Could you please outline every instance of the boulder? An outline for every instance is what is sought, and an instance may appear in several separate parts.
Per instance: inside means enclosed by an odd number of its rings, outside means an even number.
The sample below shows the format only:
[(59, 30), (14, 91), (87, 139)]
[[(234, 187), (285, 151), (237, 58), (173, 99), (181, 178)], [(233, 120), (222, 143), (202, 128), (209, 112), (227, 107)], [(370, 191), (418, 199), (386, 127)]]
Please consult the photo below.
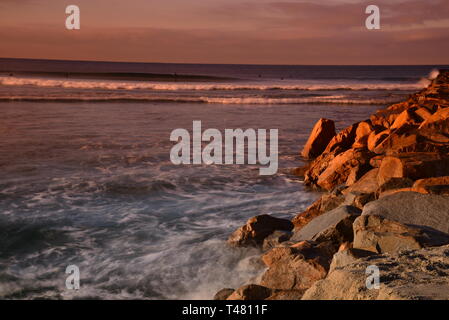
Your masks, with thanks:
[[(323, 280), (318, 281), (304, 293), (302, 300), (433, 300), (449, 300), (449, 246), (433, 248), (427, 248), (419, 250), (405, 251), (392, 255), (381, 255), (368, 257), (334, 270)], [(378, 266), (380, 275), (380, 285), (379, 289), (374, 288), (368, 289), (366, 284), (368, 275), (367, 270), (371, 265)]]
[(395, 131), (393, 131), (380, 142), (376, 145), (372, 151), (377, 154), (381, 154), (406, 152), (417, 151), (421, 150), (419, 146), (419, 138), (417, 134), (413, 131), (405, 131), (404, 132), (402, 128)]
[(304, 179), (304, 184), (307, 186), (317, 187), (317, 181), (320, 174), (324, 171), (325, 171), (331, 161), (336, 157), (336, 153), (334, 152), (326, 152), (328, 153), (324, 153), (318, 157), (309, 164), (309, 169), (305, 172)]
[(289, 220), (277, 218), (269, 215), (260, 215), (249, 219), (246, 224), (238, 229), (230, 236), (228, 240), (228, 244), (232, 246), (257, 246), (262, 245), (265, 238), (277, 230), (290, 231), (293, 229), (293, 223)]
[(354, 193), (363, 194), (363, 193), (368, 194), (376, 192), (379, 186), (378, 181), (378, 174), (379, 170), (378, 168), (374, 168), (369, 171), (364, 175), (355, 183), (346, 189), (341, 192), (346, 195), (350, 193)]
[(395, 253), (403, 250), (418, 249), (430, 246), (440, 246), (449, 243), (449, 234), (425, 226), (407, 225), (378, 216), (374, 215), (359, 216), (355, 221), (353, 226), (354, 230), (354, 239), (353, 248), (378, 253)]
[(415, 112), (419, 117), (425, 121), (425, 120), (429, 119), (432, 115), (432, 113), (425, 107), (420, 107), (416, 108)]
[(263, 251), (267, 251), (271, 249), (279, 246), (280, 244), (289, 240), (293, 234), (292, 232), (286, 231), (276, 230), (271, 234), (264, 239), (262, 247)]
[(411, 188), (414, 182), (414, 181), (406, 177), (392, 177), (384, 182), (382, 185), (381, 184), (376, 192), (378, 196), (383, 193), (390, 190), (400, 189), (407, 188)]
[(365, 205), (362, 212), (362, 216), (371, 215), (377, 215), (385, 218), (389, 220), (398, 222), (404, 224), (431, 228), (445, 233), (449, 233), (449, 197), (438, 195), (429, 195), (412, 192), (400, 192), (369, 203)]
[(343, 267), (347, 265), (358, 261), (359, 259), (370, 256), (375, 254), (373, 252), (354, 248), (347, 248), (349, 249), (338, 251), (338, 252), (334, 254), (330, 267), (329, 272), (332, 272), (334, 269)]
[(351, 192), (346, 195), (344, 205), (351, 206), (361, 209), (369, 202), (373, 201), (376, 199), (376, 195), (374, 192), (370, 193), (365, 193)]
[(267, 298), (273, 294), (273, 290), (269, 288), (260, 285), (252, 284), (248, 284), (250, 285), (245, 285), (236, 290), (230, 295), (228, 297), (226, 300), (263, 300)]
[(370, 151), (374, 152), (376, 147), (381, 143), (390, 135), (391, 131), (387, 129), (388, 130), (379, 131), (381, 132), (372, 131), (368, 137), (367, 142), (367, 147)]
[(332, 255), (335, 253), (334, 248), (325, 243), (319, 244), (315, 244), (307, 242), (303, 242), (295, 246), (286, 248), (276, 248), (271, 250), (261, 258), (269, 268), (262, 276), (260, 284), (274, 289), (289, 290), (303, 290), (308, 288), (316, 281), (325, 277), (327, 273)]
[(340, 245), (342, 243), (347, 241), (351, 242), (353, 238), (352, 224), (356, 217), (361, 214), (361, 210), (357, 208), (349, 206), (342, 206), (316, 217), (292, 236), (291, 241), (303, 241), (307, 240), (320, 241), (331, 241), (336, 244)]
[(368, 138), (373, 131), (373, 128), (369, 121), (361, 121), (357, 126), (357, 128), (355, 134), (354, 142), (352, 146), (352, 148), (363, 148), (367, 147), (368, 139)]
[(337, 134), (329, 143), (323, 153), (333, 153), (337, 154), (346, 150), (350, 148), (354, 144), (356, 136), (359, 123), (356, 123), (346, 128)]
[(308, 140), (301, 153), (302, 156), (309, 159), (314, 158), (320, 155), (326, 148), (329, 143), (336, 134), (334, 121), (323, 118), (321, 118), (315, 125), (310, 135)]
[(390, 106), (386, 109), (379, 110), (375, 113), (370, 116), (370, 118), (372, 125), (388, 128), (392, 125), (398, 116), (404, 111), (409, 108), (410, 108), (410, 104), (407, 102), (402, 102)]
[(404, 153), (393, 156), (388, 156), (384, 158), (379, 169), (378, 178), (379, 185), (383, 184), (391, 178), (409, 178), (414, 180), (431, 177), (435, 177), (449, 175), (449, 158), (443, 155), (436, 153)]
[(436, 112), (430, 117), (428, 119), (421, 123), (418, 130), (421, 132), (437, 132), (449, 135), (449, 108), (442, 108)]
[(449, 176), (441, 176), (443, 177), (438, 177), (422, 179), (416, 180), (412, 187), (413, 191), (422, 193), (443, 194), (449, 194)]
[(370, 152), (359, 149), (351, 149), (339, 154), (329, 162), (325, 170), (319, 174), (316, 184), (320, 187), (326, 190), (331, 190), (338, 185), (346, 183), (346, 182), (351, 174), (359, 178), (371, 168), (369, 161), (372, 155)]
[(215, 294), (213, 300), (225, 300), (236, 290), (229, 288), (225, 288), (223, 289), (222, 289)]
[(398, 116), (390, 127), (390, 130), (393, 130), (402, 128), (407, 127), (407, 129), (409, 129), (413, 127), (418, 127), (419, 125), (423, 120), (422, 118), (418, 116), (415, 112), (410, 109), (406, 109), (408, 110), (405, 110), (400, 114)]
[(342, 204), (345, 200), (344, 196), (331, 194), (325, 194), (317, 200), (303, 212), (297, 215), (291, 220), (294, 225), (294, 230), (299, 230), (307, 224), (313, 219), (318, 216), (326, 212), (336, 208)]

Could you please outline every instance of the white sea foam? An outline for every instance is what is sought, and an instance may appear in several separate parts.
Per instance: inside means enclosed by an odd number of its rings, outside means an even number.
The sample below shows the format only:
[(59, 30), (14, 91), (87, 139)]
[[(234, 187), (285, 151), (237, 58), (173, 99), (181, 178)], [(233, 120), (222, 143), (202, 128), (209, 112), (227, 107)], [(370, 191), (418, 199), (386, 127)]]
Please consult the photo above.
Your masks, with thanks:
[(69, 80), (37, 78), (0, 77), (0, 84), (7, 86), (24, 86), (53, 87), (79, 89), (95, 89), (118, 90), (143, 90), (166, 91), (181, 91), (185, 90), (194, 91), (203, 91), (222, 90), (226, 91), (233, 90), (257, 90), (261, 91), (274, 90), (296, 90), (319, 91), (326, 90), (328, 91), (339, 90), (415, 90), (423, 87), (422, 83), (410, 84), (386, 83), (317, 83), (312, 81), (296, 83), (286, 81), (285, 84), (279, 82), (275, 83), (253, 82), (217, 83), (167, 83), (145, 82), (132, 82), (89, 80)]

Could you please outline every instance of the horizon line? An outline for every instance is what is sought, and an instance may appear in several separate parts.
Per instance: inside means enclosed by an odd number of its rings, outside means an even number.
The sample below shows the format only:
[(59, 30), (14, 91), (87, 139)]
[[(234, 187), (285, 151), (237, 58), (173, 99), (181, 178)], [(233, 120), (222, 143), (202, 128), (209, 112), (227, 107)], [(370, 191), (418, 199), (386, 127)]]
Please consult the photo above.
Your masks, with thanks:
[(128, 61), (106, 60), (86, 60), (82, 59), (78, 60), (68, 59), (59, 59), (37, 58), (28, 58), (6, 57), (0, 57), (0, 60), (30, 60), (62, 62), (85, 62), (108, 63), (118, 63), (141, 64), (163, 64), (202, 65), (220, 65), (227, 66), (225, 65), (234, 66), (242, 65), (249, 66), (355, 66), (353, 67), (360, 66), (436, 66), (434, 65), (443, 66), (449, 66), (449, 63), (416, 64), (275, 64), (256, 64), (246, 63), (206, 63), (184, 62), (146, 62)]

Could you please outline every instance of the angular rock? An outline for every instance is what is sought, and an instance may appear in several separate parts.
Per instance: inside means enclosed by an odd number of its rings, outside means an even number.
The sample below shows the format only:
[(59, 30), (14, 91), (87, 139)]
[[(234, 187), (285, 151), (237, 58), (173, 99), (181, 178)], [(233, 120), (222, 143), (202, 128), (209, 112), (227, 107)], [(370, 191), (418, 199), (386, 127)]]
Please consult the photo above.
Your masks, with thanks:
[(292, 219), (292, 223), (294, 224), (294, 229), (299, 230), (307, 224), (313, 219), (318, 216), (326, 212), (334, 209), (341, 205), (345, 200), (344, 196), (333, 195), (331, 194), (325, 194), (317, 200), (303, 212), (299, 214)]
[(361, 214), (361, 210), (357, 208), (348, 206), (342, 206), (316, 217), (292, 236), (291, 241), (303, 241), (307, 240), (322, 241), (331, 241), (336, 244), (340, 245), (342, 243), (347, 241), (352, 242), (353, 236), (352, 224), (356, 217)]
[(370, 118), (372, 125), (381, 126), (387, 128), (389, 128), (394, 122), (399, 115), (405, 110), (409, 108), (410, 108), (410, 104), (407, 102), (400, 102), (402, 103), (395, 104), (388, 107), (387, 109), (379, 110), (374, 114), (370, 116)]
[(359, 123), (350, 126), (346, 128), (336, 135), (329, 143), (323, 153), (332, 153), (337, 154), (351, 148), (355, 141), (357, 130)]
[(332, 190), (336, 186), (346, 183), (348, 177), (352, 174), (360, 177), (370, 169), (369, 161), (372, 155), (370, 152), (358, 149), (350, 149), (338, 155), (328, 163), (326, 168), (318, 177), (316, 184), (326, 190)]
[(418, 107), (417, 109), (416, 107), (415, 113), (421, 118), (425, 121), (425, 120), (429, 119), (432, 115), (432, 114), (427, 108), (423, 107)]
[(416, 127), (418, 127), (423, 120), (422, 118), (418, 116), (415, 112), (410, 109), (406, 109), (408, 110), (404, 110), (401, 114), (400, 113), (393, 123), (390, 128), (390, 130), (398, 129), (403, 128), (406, 126), (409, 128)]
[(280, 244), (289, 240), (293, 234), (293, 232), (276, 230), (271, 234), (264, 239), (262, 247), (263, 251), (267, 251), (280, 245)]
[(372, 132), (373, 128), (370, 122), (371, 121), (361, 121), (357, 126), (354, 142), (352, 146), (352, 148), (363, 148), (367, 147), (368, 142), (368, 138)]
[[(304, 293), (302, 300), (432, 300), (449, 299), (449, 246), (433, 248), (427, 248), (415, 251), (407, 251), (392, 255), (384, 255), (368, 257), (334, 270), (323, 280), (318, 281)], [(372, 265), (378, 266), (380, 273), (380, 289), (370, 289), (366, 287), (367, 276), (366, 269)]]
[(403, 192), (388, 196), (378, 200), (370, 202), (363, 207), (362, 216), (371, 215), (376, 215), (381, 216), (389, 220), (395, 221), (403, 224), (412, 225), (423, 227), (428, 227), (449, 234), (449, 197), (437, 195), (429, 195), (412, 192)]
[(449, 135), (449, 108), (442, 108), (433, 114), (433, 115), (423, 122), (421, 124), (418, 130), (421, 132), (437, 132)]
[(377, 196), (389, 190), (400, 189), (407, 188), (411, 188), (413, 185), (414, 181), (406, 177), (392, 177), (384, 182), (383, 184), (379, 186), (378, 190), (376, 192)]
[(351, 206), (361, 209), (369, 202), (373, 201), (376, 199), (376, 195), (374, 192), (370, 193), (365, 193), (351, 192), (346, 195), (344, 205)]
[(402, 250), (419, 249), (430, 246), (440, 246), (449, 243), (449, 234), (438, 231), (428, 227), (421, 226), (407, 225), (378, 216), (374, 215), (365, 215), (357, 218), (354, 223), (354, 238), (353, 249), (360, 249), (377, 253), (395, 253)]
[(295, 247), (283, 248), (276, 248), (271, 250), (262, 257), (263, 261), (270, 268), (262, 275), (261, 284), (270, 288), (285, 290), (303, 290), (308, 288), (316, 281), (326, 276), (330, 261), (335, 249), (331, 246), (325, 243), (316, 245), (306, 242), (304, 242)]
[(418, 151), (422, 150), (418, 147), (419, 141), (419, 136), (415, 132), (411, 131), (405, 131), (404, 132), (402, 128), (395, 131), (393, 131), (380, 142), (376, 146), (372, 151), (377, 154), (381, 154), (407, 152)]
[(236, 290), (230, 295), (228, 297), (226, 300), (263, 300), (267, 298), (273, 294), (273, 290), (269, 288), (260, 285), (252, 284), (248, 284), (250, 285), (245, 285)]
[(238, 229), (230, 236), (228, 240), (228, 244), (232, 246), (255, 246), (262, 245), (265, 238), (277, 230), (290, 231), (293, 229), (293, 225), (291, 221), (284, 219), (277, 218), (269, 215), (260, 215), (249, 219), (246, 224)]
[(413, 191), (422, 193), (441, 194), (449, 194), (449, 176), (441, 176), (443, 177), (438, 177), (422, 179), (416, 180), (412, 187)]
[(379, 132), (375, 131), (371, 132), (367, 140), (367, 148), (372, 152), (374, 152), (376, 147), (381, 143), (390, 135), (391, 131), (387, 129)]
[(310, 135), (308, 140), (301, 153), (302, 156), (309, 159), (314, 158), (320, 155), (326, 148), (329, 143), (336, 134), (334, 121), (323, 118), (321, 118), (315, 125)]
[(334, 269), (343, 267), (347, 265), (358, 261), (359, 259), (364, 258), (370, 256), (374, 254), (373, 252), (359, 249), (351, 248), (350, 248), (346, 250), (342, 250), (334, 254), (332, 261), (330, 266), (329, 273), (333, 271)]
[(374, 168), (369, 171), (363, 176), (355, 183), (343, 191), (343, 194), (347, 195), (348, 193), (368, 194), (376, 192), (379, 186), (378, 181), (378, 174), (379, 170), (378, 168)]
[(384, 158), (379, 169), (378, 178), (379, 185), (381, 185), (392, 178), (408, 178), (415, 180), (423, 178), (443, 176), (449, 175), (449, 158), (443, 155), (436, 153), (405, 153), (392, 156), (388, 156)]

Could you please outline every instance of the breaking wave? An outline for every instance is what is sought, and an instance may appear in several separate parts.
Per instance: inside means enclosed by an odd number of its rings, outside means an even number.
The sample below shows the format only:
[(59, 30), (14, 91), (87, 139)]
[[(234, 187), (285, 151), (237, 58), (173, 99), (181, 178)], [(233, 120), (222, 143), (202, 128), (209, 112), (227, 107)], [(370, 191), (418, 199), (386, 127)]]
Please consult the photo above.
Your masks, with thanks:
[(207, 97), (203, 96), (191, 97), (148, 96), (140, 95), (133, 95), (87, 96), (84, 94), (77, 96), (72, 95), (66, 96), (28, 96), (24, 95), (20, 96), (0, 96), (0, 101), (31, 101), (78, 102), (82, 101), (89, 102), (105, 102), (109, 101), (118, 102), (140, 102), (177, 103), (194, 103), (217, 104), (256, 104), (263, 105), (286, 104), (346, 104), (381, 105), (391, 103), (395, 103), (401, 99), (395, 97), (373, 98), (360, 97), (362, 98), (356, 98), (345, 95), (336, 95), (298, 98), (246, 97)]
[(69, 80), (34, 78), (0, 77), (0, 85), (9, 86), (24, 86), (47, 87), (74, 89), (95, 89), (118, 90), (140, 90), (163, 91), (215, 91), (219, 90), (224, 91), (238, 90), (247, 91), (291, 90), (318, 91), (352, 90), (357, 91), (378, 90), (411, 91), (424, 88), (422, 83), (339, 83), (294, 83), (287, 81), (285, 84), (268, 82), (250, 82), (218, 83), (161, 83), (137, 81), (131, 82), (87, 80)]

